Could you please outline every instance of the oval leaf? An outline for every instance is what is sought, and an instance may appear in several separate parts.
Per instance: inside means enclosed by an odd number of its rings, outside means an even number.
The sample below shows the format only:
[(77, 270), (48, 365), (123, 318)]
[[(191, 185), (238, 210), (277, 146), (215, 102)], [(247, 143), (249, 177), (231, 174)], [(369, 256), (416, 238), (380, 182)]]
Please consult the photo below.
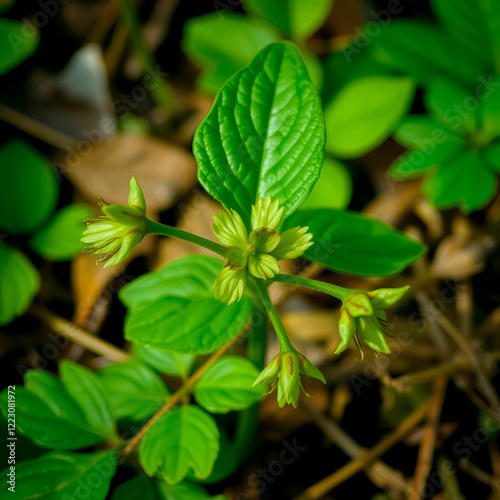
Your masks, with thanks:
[(86, 227), (83, 218), (92, 212), (86, 205), (71, 204), (58, 211), (49, 223), (31, 238), (30, 243), (31, 247), (38, 253), (45, 258), (54, 261), (69, 260), (83, 249), (84, 245), (81, 241), (82, 235)]
[(301, 55), (291, 43), (277, 43), (264, 48), (247, 67), (235, 74), (220, 91), (210, 112), (197, 129), (193, 144), (193, 150), (199, 166), (198, 177), (204, 188), (227, 208), (235, 209), (249, 225), (251, 206), (260, 198), (268, 195), (277, 200), (285, 207), (284, 216), (291, 214), (308, 195), (318, 177), (324, 157), (325, 131), (319, 96), (309, 79)]
[(358, 79), (348, 83), (328, 105), (325, 110), (325, 117), (327, 132), (326, 150), (339, 157), (350, 158), (358, 157), (376, 148), (391, 135), (397, 123), (410, 109), (415, 91), (415, 86), (412, 79), (381, 76), (372, 76)]
[(168, 400), (169, 393), (164, 382), (158, 374), (146, 366), (136, 362), (125, 362), (110, 365), (100, 370), (98, 374), (108, 396), (112, 410), (118, 419), (127, 418), (136, 421), (142, 420), (152, 415)]
[(397, 274), (425, 253), (426, 248), (423, 244), (377, 219), (356, 212), (321, 209), (313, 211), (309, 210), (299, 211), (287, 221), (287, 227), (302, 226), (309, 226), (309, 231), (313, 233), (314, 245), (305, 252), (305, 257), (335, 271), (358, 276), (389, 276)]
[(37, 270), (23, 253), (16, 249), (11, 248), (0, 240), (0, 325), (4, 325), (9, 323), (16, 317), (22, 314), (27, 309), (40, 287), (40, 277)]
[[(81, 454), (83, 453), (52, 452), (36, 459), (18, 463), (15, 467), (15, 494), (11, 498), (26, 499), (51, 500), (82, 498), (89, 500), (104, 500), (109, 490), (111, 480), (116, 472), (116, 454), (110, 450), (104, 452)], [(7, 470), (1, 475), (0, 497), (9, 498), (13, 491), (8, 491), (9, 484), (6, 479)]]
[(56, 175), (47, 160), (27, 142), (19, 139), (14, 139), (3, 145), (0, 149), (0, 200), (0, 229), (12, 234), (21, 234), (31, 232), (45, 222), (55, 208), (58, 199), (59, 187)]
[(203, 373), (195, 386), (194, 396), (199, 404), (211, 413), (228, 413), (229, 411), (245, 409), (262, 398), (262, 388), (251, 386), (260, 374), (257, 369), (248, 359), (237, 356), (225, 356), (214, 363)]
[(120, 298), (129, 308), (125, 324), (125, 337), (129, 340), (154, 347), (186, 354), (206, 354), (214, 351), (239, 333), (247, 321), (252, 303), (246, 295), (238, 302), (228, 306), (214, 298), (213, 285), (216, 276), (223, 266), (223, 262), (215, 258), (198, 255), (191, 255), (175, 261), (154, 272), (138, 278), (121, 290)]
[(153, 476), (157, 471), (170, 483), (178, 483), (184, 478), (191, 468), (194, 472), (195, 476), (202, 479), (210, 475), (219, 450), (219, 433), (213, 418), (196, 406), (190, 405), (184, 405), (171, 410), (156, 422), (141, 442), (139, 450), (139, 460), (144, 470), (149, 476)]
[(1, 18), (0, 21), (0, 75), (4, 74), (17, 66), (34, 53), (38, 45), (39, 39), (39, 33), (33, 25), (9, 19)]

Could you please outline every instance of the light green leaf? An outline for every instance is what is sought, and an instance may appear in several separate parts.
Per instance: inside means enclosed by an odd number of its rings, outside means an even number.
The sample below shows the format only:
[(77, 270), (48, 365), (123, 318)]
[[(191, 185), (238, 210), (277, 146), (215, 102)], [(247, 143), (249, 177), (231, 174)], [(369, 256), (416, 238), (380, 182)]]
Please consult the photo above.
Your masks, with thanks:
[(497, 175), (489, 170), (481, 156), (472, 151), (468, 151), (464, 154), (456, 157), (451, 161), (435, 171), (425, 179), (422, 189), (428, 200), (438, 208), (444, 209), (458, 206), (465, 213), (469, 213), (485, 206), (492, 198), (497, 188), (498, 182)]
[(190, 405), (173, 408), (157, 421), (142, 440), (139, 449), (139, 460), (144, 470), (149, 476), (153, 476), (157, 471), (170, 483), (179, 483), (192, 468), (197, 478), (207, 478), (211, 472), (219, 450), (219, 433), (213, 418), (196, 406)]
[(68, 260), (77, 254), (83, 249), (84, 245), (80, 240), (86, 227), (83, 218), (91, 212), (86, 205), (70, 204), (58, 211), (49, 223), (31, 238), (30, 243), (33, 249), (45, 258), (55, 261)]
[(415, 91), (415, 85), (412, 79), (408, 78), (381, 76), (369, 76), (348, 83), (328, 105), (325, 110), (325, 117), (327, 132), (327, 150), (337, 156), (347, 158), (359, 157), (377, 147), (391, 135), (397, 123), (410, 109)]
[(87, 500), (104, 500), (109, 490), (111, 480), (116, 472), (116, 455), (112, 450), (94, 453), (82, 453), (52, 452), (35, 459), (15, 464), (15, 494), (8, 490), (9, 484), (6, 479), (7, 469), (1, 474), (0, 497), (7, 498), (47, 500), (61, 500), (83, 498)]
[(223, 262), (215, 258), (198, 255), (191, 255), (175, 261), (154, 272), (138, 278), (121, 290), (119, 297), (129, 308), (125, 324), (125, 337), (129, 340), (150, 346), (183, 354), (206, 354), (214, 351), (239, 333), (245, 324), (250, 313), (251, 301), (246, 295), (240, 301), (229, 306), (215, 299), (212, 287), (216, 276), (223, 266)]
[(198, 176), (203, 187), (226, 207), (236, 210), (249, 226), (251, 206), (260, 198), (270, 195), (272, 199), (278, 199), (285, 208), (285, 216), (291, 214), (308, 195), (318, 177), (324, 156), (324, 125), (319, 96), (309, 79), (301, 55), (291, 43), (275, 43), (263, 49), (248, 66), (233, 76), (220, 91), (210, 112), (197, 129), (193, 144), (194, 153), (199, 165)]
[(165, 403), (169, 396), (169, 392), (160, 376), (147, 366), (136, 362), (125, 362), (110, 365), (100, 370), (98, 374), (108, 396), (109, 401), (114, 414), (118, 419), (127, 418), (136, 421), (140, 421), (152, 415)]
[(321, 170), (320, 176), (308, 198), (300, 205), (300, 210), (306, 209), (325, 208), (344, 209), (349, 205), (352, 195), (352, 179), (346, 167), (339, 161), (326, 157)]
[(184, 35), (182, 46), (188, 57), (202, 68), (203, 73), (198, 83), (202, 86), (202, 89), (210, 93), (216, 93), (231, 76), (250, 62), (255, 55), (265, 46), (280, 39), (280, 35), (271, 27), (263, 22), (250, 20), (242, 14), (225, 12), (222, 17), (216, 12), (209, 14), (189, 19), (184, 26)]
[(346, 274), (364, 276), (390, 276), (399, 273), (425, 253), (426, 248), (423, 244), (377, 219), (359, 213), (329, 209), (297, 211), (285, 224), (290, 227), (307, 225), (313, 234), (314, 245), (305, 252), (305, 257), (335, 271), (341, 272)]
[(313, 9), (309, 3), (300, 0), (245, 0), (243, 4), (245, 9), (250, 12), (260, 16), (273, 25), (292, 38), (303, 39), (314, 33), (322, 26), (331, 10), (333, 5), (333, 0), (315, 0)]
[(34, 53), (38, 45), (39, 39), (39, 34), (35, 27), (26, 23), (21, 22), (4, 18), (0, 18), (0, 75), (2, 75), (20, 64)]
[(46, 158), (41, 155), (26, 141), (18, 139), (14, 139), (3, 145), (0, 149), (0, 176), (2, 180), (0, 184), (0, 229), (12, 234), (21, 234), (31, 232), (45, 222), (55, 208), (58, 199), (59, 185), (56, 176)]
[[(389, 70), (403, 72), (415, 78), (420, 85), (427, 87), (434, 79), (442, 78), (457, 82), (463, 85), (477, 85), (477, 77), (485, 72), (484, 62), (472, 55), (465, 46), (458, 46), (455, 41), (446, 33), (433, 24), (408, 20), (397, 20), (390, 23), (372, 42), (372, 56)], [(467, 60), (465, 64), (457, 64), (457, 61)]]
[(225, 356), (211, 365), (201, 376), (195, 386), (194, 394), (197, 401), (203, 408), (212, 413), (227, 413), (234, 410), (243, 410), (262, 398), (262, 387), (251, 387), (260, 373), (248, 359), (237, 356)]
[(178, 376), (183, 379), (187, 379), (196, 356), (192, 354), (179, 354), (175, 352), (162, 350), (135, 343), (133, 345), (133, 354), (134, 358), (147, 364), (154, 368), (158, 372), (174, 376)]
[(40, 287), (40, 277), (37, 270), (22, 252), (9, 246), (0, 240), (0, 325), (4, 325), (9, 323), (16, 317), (20, 315), (27, 309)]

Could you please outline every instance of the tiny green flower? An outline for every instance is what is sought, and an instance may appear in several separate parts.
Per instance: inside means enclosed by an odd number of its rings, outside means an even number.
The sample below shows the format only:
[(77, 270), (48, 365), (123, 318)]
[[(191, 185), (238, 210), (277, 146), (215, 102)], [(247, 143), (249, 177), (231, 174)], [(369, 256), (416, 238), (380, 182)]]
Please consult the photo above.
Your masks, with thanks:
[(394, 306), (405, 294), (409, 288), (409, 286), (399, 288), (391, 289), (380, 289), (370, 292), (355, 291), (346, 297), (340, 311), (339, 328), (340, 342), (335, 352), (337, 354), (342, 353), (351, 343), (354, 338), (363, 358), (363, 352), (360, 345), (359, 336), (365, 344), (376, 352), (391, 353), (384, 336), (391, 326), (386, 317), (384, 309)]
[[(312, 240), (312, 234), (307, 233), (308, 228), (300, 227), (289, 229), (282, 234), (277, 231), (282, 220), (284, 208), (279, 206), (279, 200), (273, 200), (268, 196), (264, 198), (260, 198), (252, 208), (251, 221), (252, 230), (249, 235), (240, 215), (232, 209), (220, 211), (214, 218), (213, 231), (222, 244), (228, 247), (225, 257), (225, 268), (234, 271), (242, 271), (260, 279), (267, 279), (272, 278), (281, 271), (278, 260), (298, 257), (313, 244)], [(246, 286), (246, 273), (243, 280), (243, 273), (231, 273), (224, 271), (223, 275), (215, 281), (216, 297), (225, 302), (239, 300), (243, 294)], [(228, 281), (233, 279), (235, 283), (230, 286)]]
[(129, 207), (118, 205), (109, 205), (101, 198), (99, 203), (105, 215), (97, 218), (85, 218), (87, 228), (83, 234), (82, 242), (90, 244), (83, 249), (83, 253), (98, 253), (97, 263), (106, 262), (104, 268), (110, 267), (124, 261), (130, 254), (134, 246), (138, 244), (146, 234), (148, 222), (146, 215), (146, 205), (144, 195), (135, 178), (131, 177), (128, 201)]
[(253, 386), (264, 384), (270, 384), (269, 395), (277, 386), (277, 398), (280, 409), (286, 404), (291, 404), (296, 408), (301, 390), (309, 397), (310, 396), (305, 389), (302, 382), (301, 375), (305, 375), (308, 379), (315, 378), (326, 383), (323, 375), (306, 357), (294, 350), (289, 350), (284, 352), (280, 352), (264, 369), (254, 383)]

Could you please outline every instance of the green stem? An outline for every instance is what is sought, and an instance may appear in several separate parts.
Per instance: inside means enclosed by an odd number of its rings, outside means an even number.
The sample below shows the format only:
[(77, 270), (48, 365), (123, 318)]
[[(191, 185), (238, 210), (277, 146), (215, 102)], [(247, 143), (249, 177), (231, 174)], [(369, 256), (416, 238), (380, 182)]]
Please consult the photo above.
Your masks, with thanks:
[(352, 293), (357, 291), (355, 290), (345, 288), (335, 285), (295, 275), (282, 274), (278, 274), (272, 279), (274, 281), (298, 285), (328, 294), (342, 301), (342, 302)]
[(227, 251), (227, 248), (220, 244), (212, 241), (205, 238), (183, 230), (159, 223), (148, 219), (148, 223), (147, 234), (155, 234), (172, 237), (193, 243), (212, 251), (217, 254), (224, 257)]
[[(265, 309), (261, 303), (255, 303), (252, 319), (251, 333), (248, 340), (247, 353), (247, 358), (255, 364), (259, 371), (264, 368), (266, 347), (267, 343), (267, 318)], [(259, 403), (255, 403), (247, 409), (239, 413), (233, 442), (234, 449), (237, 460), (236, 466), (240, 461), (244, 459), (252, 447), (255, 437), (258, 420)]]
[(136, 55), (139, 59), (142, 65), (144, 71), (153, 71), (155, 74), (155, 81), (158, 84), (150, 85), (150, 92), (157, 106), (167, 111), (171, 111), (175, 109), (175, 102), (172, 91), (166, 81), (157, 74), (156, 67), (156, 62), (145, 42), (142, 35), (140, 24), (135, 7), (132, 0), (120, 0), (120, 9), (122, 18), (128, 32), (132, 46)]
[(284, 328), (277, 312), (269, 296), (266, 286), (258, 278), (253, 280), (255, 286), (264, 305), (270, 320), (273, 326), (280, 345), (280, 352), (295, 351), (294, 347), (292, 345)]

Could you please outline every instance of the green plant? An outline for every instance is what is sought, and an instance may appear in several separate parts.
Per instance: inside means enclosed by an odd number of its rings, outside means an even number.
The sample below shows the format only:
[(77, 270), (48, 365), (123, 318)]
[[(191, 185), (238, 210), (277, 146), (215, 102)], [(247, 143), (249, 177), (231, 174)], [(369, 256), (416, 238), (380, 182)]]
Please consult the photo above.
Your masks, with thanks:
[[(70, 204), (60, 209), (54, 214), (59, 194), (59, 185), (57, 176), (48, 160), (26, 142), (22, 140), (15, 139), (4, 144), (0, 149), (0, 173), (2, 180), (0, 187), (0, 231), (5, 231), (6, 242), (0, 239), (0, 274), (2, 278), (0, 286), (0, 325), (5, 325), (24, 312), (38, 291), (40, 284), (39, 272), (24, 253), (13, 244), (19, 237), (29, 235), (28, 246), (42, 257), (52, 261), (61, 261), (68, 260), (81, 251), (83, 246), (80, 240), (83, 227), (82, 218), (88, 210), (86, 206), (77, 204)], [(25, 182), (26, 177), (30, 178), (30, 183)]]
[[(394, 276), (426, 251), (424, 245), (372, 217), (334, 209), (300, 209), (319, 177), (324, 158), (325, 130), (320, 100), (297, 49), (289, 41), (268, 46), (226, 83), (194, 136), (194, 151), (199, 167), (199, 179), (205, 190), (224, 206), (212, 227), (220, 243), (147, 219), (145, 199), (135, 178), (130, 183), (129, 207), (101, 204), (105, 217), (87, 219), (86, 247), (109, 265), (122, 261), (142, 238), (152, 233), (191, 241), (215, 253), (218, 257), (190, 255), (138, 278), (121, 290), (120, 298), (127, 308), (124, 337), (133, 343), (133, 360), (105, 367), (97, 374), (66, 360), (60, 364), (60, 379), (44, 371), (28, 371), (25, 387), (16, 390), (18, 429), (41, 447), (57, 450), (19, 466), (17, 476), (26, 497), (41, 490), (46, 498), (59, 498), (61, 493), (75, 494), (91, 473), (99, 472), (92, 499), (103, 500), (115, 471), (117, 455), (126, 458), (138, 447), (139, 474), (114, 493), (120, 499), (140, 490), (146, 498), (170, 498), (185, 491), (189, 498), (205, 498), (209, 495), (192, 482), (214, 482), (230, 474), (245, 455), (256, 422), (255, 405), (265, 391), (277, 388), (278, 405), (297, 405), (304, 377), (325, 381), (320, 371), (292, 346), (268, 292), (269, 284), (279, 282), (308, 287), (328, 294), (343, 302), (339, 328), (342, 340), (337, 352), (345, 350), (354, 340), (380, 352), (389, 352), (384, 336), (388, 324), (383, 310), (397, 303), (408, 287), (364, 292), (281, 272), (278, 259), (304, 257), (331, 269), (364, 276)], [(280, 354), (263, 370), (268, 316), (280, 343)], [(223, 356), (249, 325), (247, 356)], [(237, 411), (234, 436), (229, 440), (223, 421), (212, 416)], [(157, 372), (180, 377), (182, 385), (172, 395)], [(102, 452), (74, 454), (74, 450), (97, 445)], [(198, 355), (211, 355), (201, 366)], [(199, 405), (189, 403), (191, 394)]]

